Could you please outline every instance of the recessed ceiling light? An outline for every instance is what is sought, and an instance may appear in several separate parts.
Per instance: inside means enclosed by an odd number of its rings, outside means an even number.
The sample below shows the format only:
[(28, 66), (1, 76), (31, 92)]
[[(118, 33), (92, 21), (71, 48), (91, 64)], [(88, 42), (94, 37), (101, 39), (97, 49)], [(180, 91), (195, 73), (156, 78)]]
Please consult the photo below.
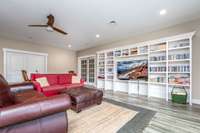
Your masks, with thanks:
[(100, 38), (100, 35), (98, 34), (96, 34), (96, 38)]
[(68, 48), (71, 48), (73, 46), (70, 44), (69, 43)]
[(167, 11), (166, 9), (163, 9), (160, 11), (160, 15), (164, 15), (168, 12)]

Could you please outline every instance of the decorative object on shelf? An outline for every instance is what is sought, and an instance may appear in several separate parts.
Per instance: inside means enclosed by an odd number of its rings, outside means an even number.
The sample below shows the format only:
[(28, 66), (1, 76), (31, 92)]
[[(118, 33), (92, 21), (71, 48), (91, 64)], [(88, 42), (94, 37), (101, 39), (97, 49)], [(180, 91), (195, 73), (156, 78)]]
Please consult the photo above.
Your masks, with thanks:
[(136, 48), (131, 48), (130, 50), (130, 54), (133, 55), (137, 55), (138, 53), (138, 49)]
[(173, 87), (171, 94), (172, 100), (172, 102), (183, 104), (186, 104), (187, 102), (187, 92), (185, 88), (183, 87), (179, 88), (181, 87)]
[(148, 60), (134, 60), (132, 61), (118, 61), (117, 64), (117, 75), (118, 79), (122, 80), (139, 79), (143, 79), (147, 80), (148, 78)]
[(171, 74), (170, 73), (169, 77), (168, 81), (169, 79), (169, 84), (186, 85), (185, 86), (189, 85), (188, 86), (191, 84), (190, 83), (190, 75), (188, 74)]
[(151, 77), (149, 79), (150, 82), (157, 83), (166, 83), (166, 77), (165, 76), (151, 75)]
[(174, 42), (169, 42), (169, 49), (173, 49), (177, 48), (188, 47), (190, 46), (190, 42), (189, 41), (191, 40), (187, 39), (182, 39), (184, 40), (172, 41)]
[(122, 51), (122, 56), (129, 56), (129, 49), (125, 49), (123, 50)]
[(139, 47), (139, 54), (146, 54), (148, 51), (148, 46), (143, 46)]
[(115, 57), (120, 57), (121, 55), (121, 50), (116, 50), (115, 53)]
[(157, 51), (166, 50), (166, 43), (164, 42), (165, 43), (156, 44), (151, 46), (150, 49), (151, 52)]

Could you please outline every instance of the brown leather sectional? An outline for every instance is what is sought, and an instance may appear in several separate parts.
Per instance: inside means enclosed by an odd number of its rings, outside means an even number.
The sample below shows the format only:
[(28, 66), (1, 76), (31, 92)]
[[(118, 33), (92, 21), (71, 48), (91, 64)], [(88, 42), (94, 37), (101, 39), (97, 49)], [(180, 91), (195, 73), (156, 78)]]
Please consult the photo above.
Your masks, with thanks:
[(28, 82), (17, 84), (9, 85), (3, 77), (4, 76), (0, 75), (0, 133), (67, 133), (68, 123), (66, 111), (71, 105), (71, 101), (69, 96), (65, 94), (49, 97), (45, 97), (44, 95), (33, 90), (33, 86), (32, 83)]

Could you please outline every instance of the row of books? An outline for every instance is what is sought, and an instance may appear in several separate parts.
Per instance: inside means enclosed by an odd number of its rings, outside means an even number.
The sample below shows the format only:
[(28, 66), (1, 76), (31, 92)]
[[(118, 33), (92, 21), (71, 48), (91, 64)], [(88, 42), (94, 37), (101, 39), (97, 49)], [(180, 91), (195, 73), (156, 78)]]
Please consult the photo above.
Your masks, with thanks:
[(161, 61), (166, 60), (166, 56), (162, 55), (164, 56), (154, 56), (150, 57), (150, 60), (153, 61)]
[(174, 54), (168, 55), (168, 60), (174, 60), (185, 59), (189, 59), (190, 58), (190, 54), (189, 53), (186, 53), (182, 54)]
[(173, 66), (169, 66), (168, 69), (169, 72), (190, 72), (190, 66), (188, 65), (175, 65)]
[(150, 72), (166, 72), (166, 66), (151, 66), (150, 68)]

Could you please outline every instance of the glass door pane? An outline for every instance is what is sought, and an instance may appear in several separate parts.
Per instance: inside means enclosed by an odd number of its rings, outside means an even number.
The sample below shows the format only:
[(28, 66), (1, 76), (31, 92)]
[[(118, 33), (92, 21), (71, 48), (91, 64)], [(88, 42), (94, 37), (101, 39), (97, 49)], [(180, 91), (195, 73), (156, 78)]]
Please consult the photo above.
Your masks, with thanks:
[(81, 77), (86, 83), (87, 81), (87, 60), (81, 60)]
[(95, 60), (96, 59), (92, 58), (90, 59), (89, 60), (89, 83), (94, 83), (95, 79)]

